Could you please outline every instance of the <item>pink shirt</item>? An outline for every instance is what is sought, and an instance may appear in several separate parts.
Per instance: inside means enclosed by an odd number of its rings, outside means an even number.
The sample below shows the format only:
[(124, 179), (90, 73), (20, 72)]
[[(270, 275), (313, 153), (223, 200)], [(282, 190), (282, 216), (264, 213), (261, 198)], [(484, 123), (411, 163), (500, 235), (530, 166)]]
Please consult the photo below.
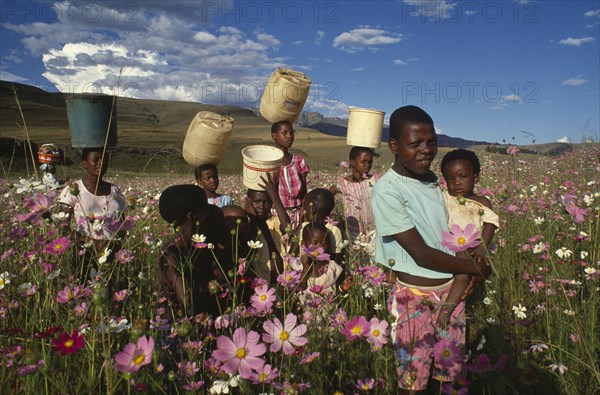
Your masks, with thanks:
[(283, 205), (287, 208), (296, 207), (302, 205), (302, 199), (299, 195), (302, 188), (302, 176), (307, 174), (310, 170), (304, 158), (298, 155), (293, 155), (291, 162), (285, 166), (281, 165), (279, 172), (279, 195)]

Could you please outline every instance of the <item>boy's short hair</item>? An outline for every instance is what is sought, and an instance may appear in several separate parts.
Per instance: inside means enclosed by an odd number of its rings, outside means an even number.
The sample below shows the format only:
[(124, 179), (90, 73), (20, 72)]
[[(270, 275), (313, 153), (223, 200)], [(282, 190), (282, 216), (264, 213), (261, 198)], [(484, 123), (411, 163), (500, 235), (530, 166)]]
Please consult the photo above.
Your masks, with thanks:
[(480, 162), (475, 152), (468, 150), (460, 148), (449, 152), (444, 156), (441, 162), (440, 168), (443, 175), (445, 175), (445, 169), (448, 164), (456, 160), (466, 160), (470, 162), (473, 168), (474, 174), (480, 174)]
[(316, 210), (327, 213), (327, 215), (332, 212), (335, 205), (335, 200), (334, 196), (328, 189), (322, 188), (317, 188), (308, 192), (303, 201), (310, 203), (312, 202), (315, 209)]
[(353, 146), (350, 151), (349, 154), (349, 160), (351, 160), (355, 159), (360, 155), (363, 153), (371, 153), (374, 157), (374, 152), (372, 148), (367, 147)]
[(87, 148), (83, 148), (82, 152), (81, 153), (81, 161), (86, 161), (89, 154), (93, 152), (103, 152), (103, 147), (91, 147)]
[(293, 126), (291, 122), (287, 120), (281, 120), (283, 121), (279, 121), (272, 124), (271, 129), (271, 134), (273, 134), (279, 131), (279, 130), (282, 126), (287, 124), (288, 125), (293, 129)]
[(215, 171), (219, 171), (217, 170), (217, 166), (213, 164), (202, 164), (204, 165), (197, 166), (194, 171), (195, 179), (198, 180), (202, 177), (201, 176), (202, 172), (207, 170), (214, 169)]
[(195, 213), (207, 207), (208, 205), (206, 194), (202, 188), (196, 185), (190, 184), (183, 184), (168, 187), (161, 193), (158, 206), (161, 217), (166, 221), (172, 225), (174, 222), (181, 223), (186, 215), (191, 212)]
[(390, 125), (389, 129), (390, 139), (398, 140), (400, 136), (401, 131), (404, 126), (414, 124), (422, 124), (435, 125), (429, 114), (419, 107), (412, 105), (408, 106), (404, 106), (397, 109), (393, 112), (390, 118)]

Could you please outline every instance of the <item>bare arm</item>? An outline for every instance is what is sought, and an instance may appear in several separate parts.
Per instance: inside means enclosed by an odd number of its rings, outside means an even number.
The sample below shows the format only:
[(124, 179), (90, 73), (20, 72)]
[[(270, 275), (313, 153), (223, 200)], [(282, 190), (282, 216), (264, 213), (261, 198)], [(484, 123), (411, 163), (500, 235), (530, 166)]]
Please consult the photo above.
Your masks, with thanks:
[(431, 270), (441, 272), (457, 274), (481, 274), (487, 278), (491, 273), (491, 268), (484, 259), (473, 261), (453, 256), (442, 251), (428, 246), (424, 241), (415, 227), (392, 236), (408, 253), (419, 266)]
[(437, 319), (437, 325), (442, 328), (446, 328), (452, 313), (456, 307), (461, 301), (470, 281), (470, 276), (466, 274), (455, 274), (454, 280), (447, 297), (440, 307)]
[(332, 194), (335, 195), (340, 192), (338, 189), (336, 185), (332, 185), (329, 189)]
[(282, 203), (277, 190), (277, 181), (272, 178), (270, 173), (267, 173), (267, 179), (261, 176), (261, 180), (264, 184), (263, 186), (267, 194), (272, 201), (278, 217), (279, 218), (281, 234), (285, 234), (287, 228), (290, 223), (290, 220), (286, 210)]

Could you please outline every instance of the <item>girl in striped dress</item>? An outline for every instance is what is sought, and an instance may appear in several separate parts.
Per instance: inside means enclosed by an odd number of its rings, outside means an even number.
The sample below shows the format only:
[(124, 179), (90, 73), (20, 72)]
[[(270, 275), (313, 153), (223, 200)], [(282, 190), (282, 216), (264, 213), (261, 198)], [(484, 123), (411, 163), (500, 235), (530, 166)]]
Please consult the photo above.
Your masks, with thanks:
[(349, 156), (350, 167), (353, 172), (347, 176), (339, 176), (337, 183), (329, 189), (334, 195), (340, 193), (343, 198), (344, 208), (348, 233), (351, 242), (354, 243), (360, 234), (367, 235), (375, 231), (375, 223), (371, 206), (371, 195), (372, 189), (380, 175), (373, 175), (369, 174), (373, 164), (374, 151), (370, 148), (354, 146), (350, 151)]

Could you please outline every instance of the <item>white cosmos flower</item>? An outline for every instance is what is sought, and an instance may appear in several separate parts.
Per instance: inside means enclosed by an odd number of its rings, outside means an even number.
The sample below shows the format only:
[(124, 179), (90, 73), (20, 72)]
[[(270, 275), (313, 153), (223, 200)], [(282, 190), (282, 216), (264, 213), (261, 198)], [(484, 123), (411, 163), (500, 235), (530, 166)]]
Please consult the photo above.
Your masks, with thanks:
[(534, 246), (532, 252), (535, 254), (539, 254), (545, 251), (546, 250), (546, 246), (544, 242), (540, 242)]
[(491, 304), (491, 299), (489, 297), (485, 297), (483, 300), (483, 302), (486, 306), (487, 305)]
[(526, 307), (522, 306), (519, 302), (519, 305), (517, 306), (513, 306), (512, 309), (514, 313), (519, 319), (523, 319), (527, 317), (525, 311), (527, 311)]
[(589, 253), (586, 251), (581, 251), (580, 256), (582, 260), (584, 260), (588, 257)]
[(572, 310), (566, 309), (564, 310), (564, 314), (571, 316), (574, 316), (575, 314), (576, 313)]
[(542, 217), (535, 217), (534, 220), (534, 224), (536, 225), (540, 225), (544, 223), (545, 219)]
[(496, 322), (496, 319), (491, 317), (489, 318), (487, 318), (486, 321), (487, 323), (492, 324)]
[(215, 380), (212, 386), (209, 391), (210, 394), (229, 394), (229, 387), (238, 387), (242, 380), (240, 376), (236, 375), (225, 381), (221, 380)]
[(10, 274), (7, 272), (3, 272), (5, 273), (0, 273), (0, 290), (2, 290), (5, 286), (6, 285), (10, 284)]
[(247, 243), (248, 247), (252, 248), (253, 249), (259, 249), (263, 247), (263, 243), (257, 240), (258, 241), (248, 241)]
[(568, 372), (568, 368), (564, 365), (561, 363), (558, 364), (554, 363), (548, 366), (550, 367), (553, 372), (556, 372), (557, 369), (562, 376), (567, 370)]
[(586, 267), (584, 270), (585, 273), (589, 275), (592, 275), (596, 273), (597, 271), (598, 270), (592, 267)]
[(197, 235), (199, 234), (194, 234), (192, 237), (192, 241), (195, 243), (204, 243), (206, 239), (206, 238), (203, 234)]
[(573, 252), (565, 247), (561, 247), (560, 249), (556, 250), (556, 252), (555, 252), (558, 257), (562, 259), (563, 258), (569, 258), (572, 254)]
[(584, 195), (583, 199), (585, 203), (588, 207), (592, 205), (594, 201), (594, 198), (588, 195)]
[(548, 347), (547, 345), (543, 343), (538, 343), (540, 344), (535, 344), (530, 347), (530, 350), (534, 352), (544, 352), (544, 350), (548, 349)]
[(105, 263), (112, 252), (112, 250), (107, 248), (105, 248), (102, 253), (98, 261), (100, 264), (104, 264)]

